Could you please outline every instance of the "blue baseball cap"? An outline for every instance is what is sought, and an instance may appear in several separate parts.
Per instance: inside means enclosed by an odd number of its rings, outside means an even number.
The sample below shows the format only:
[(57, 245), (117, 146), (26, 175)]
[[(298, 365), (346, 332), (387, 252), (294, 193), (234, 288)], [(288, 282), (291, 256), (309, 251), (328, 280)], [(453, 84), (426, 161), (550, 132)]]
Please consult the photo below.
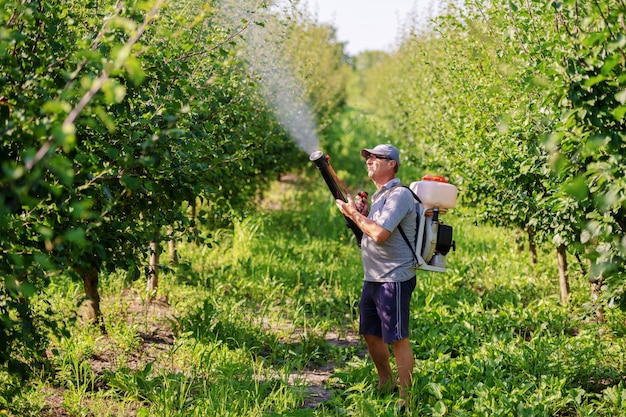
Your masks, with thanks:
[(392, 160), (396, 161), (397, 166), (400, 166), (399, 152), (397, 148), (392, 145), (388, 144), (380, 144), (371, 149), (365, 148), (361, 150), (361, 156), (367, 158), (371, 154), (388, 157)]

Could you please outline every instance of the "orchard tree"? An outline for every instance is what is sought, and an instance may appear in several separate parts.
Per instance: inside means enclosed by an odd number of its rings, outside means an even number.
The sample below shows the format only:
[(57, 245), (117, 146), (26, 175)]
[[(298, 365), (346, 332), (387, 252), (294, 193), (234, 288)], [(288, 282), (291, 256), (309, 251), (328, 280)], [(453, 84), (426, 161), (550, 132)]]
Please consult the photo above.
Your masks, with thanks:
[(554, 74), (557, 88), (553, 91), (555, 100), (562, 112), (549, 145), (555, 154), (554, 168), (563, 177), (564, 187), (573, 198), (591, 207), (585, 219), (581, 240), (588, 248), (587, 255), (592, 264), (590, 281), (605, 290), (603, 296), (607, 302), (616, 301), (626, 309), (626, 271), (623, 266), (626, 255), (626, 167), (625, 156), (626, 106), (626, 42), (623, 17), (626, 10), (624, 3), (619, 1), (604, 0), (589, 3), (567, 2), (555, 5), (560, 32), (568, 42)]
[(536, 262), (535, 242), (552, 242), (560, 261), (561, 300), (567, 303), (568, 291), (565, 252), (580, 253), (579, 237), (585, 212), (578, 201), (563, 191), (563, 182), (549, 167), (550, 154), (544, 144), (558, 118), (556, 106), (550, 102), (550, 70), (560, 55), (559, 31), (555, 23), (555, 8), (538, 2), (468, 2), (457, 8), (451, 7), (446, 14), (436, 20), (432, 32), (413, 31), (395, 54), (376, 71), (389, 75), (379, 81), (380, 102), (388, 103), (380, 109), (399, 143), (415, 156), (412, 162), (423, 170), (435, 170), (448, 176), (459, 186), (464, 204), (474, 204), (482, 219), (504, 226), (524, 230), (528, 236), (532, 262)]
[(562, 301), (567, 301), (566, 251), (582, 257), (585, 253), (593, 263), (591, 281), (605, 282), (605, 298), (623, 300), (623, 180), (622, 146), (624, 106), (622, 77), (624, 57), (620, 18), (625, 9), (621, 2), (607, 0), (583, 5), (577, 1), (547, 3), (538, 1), (500, 2), (467, 2), (438, 19), (433, 33), (415, 35), (407, 39), (387, 69), (390, 81), (378, 88), (385, 93), (380, 101), (391, 103), (382, 109), (399, 139), (422, 156), (419, 165), (439, 167), (449, 166), (461, 187), (464, 202), (472, 202), (486, 218), (501, 224), (525, 229), (537, 240), (554, 244), (557, 249), (561, 271)]
[(231, 28), (212, 25), (219, 20), (211, 4), (193, 1), (172, 3), (99, 2), (95, 4), (76, 2), (5, 2), (2, 10), (5, 32), (0, 41), (0, 58), (5, 72), (0, 94), (2, 153), (0, 185), (0, 232), (3, 236), (0, 269), (3, 281), (0, 287), (0, 359), (3, 364), (21, 356), (10, 354), (20, 348), (40, 353), (44, 318), (38, 317), (28, 308), (28, 299), (40, 292), (58, 274), (67, 273), (83, 281), (87, 298), (87, 317), (102, 324), (99, 307), (98, 278), (101, 272), (120, 269), (137, 279), (145, 262), (149, 242), (158, 240), (159, 232), (166, 227), (180, 234), (189, 228), (189, 219), (181, 208), (198, 200), (211, 201), (216, 210), (203, 218), (224, 219), (230, 210), (244, 210), (253, 196), (290, 161), (297, 150), (264, 106), (264, 101), (237, 58)]

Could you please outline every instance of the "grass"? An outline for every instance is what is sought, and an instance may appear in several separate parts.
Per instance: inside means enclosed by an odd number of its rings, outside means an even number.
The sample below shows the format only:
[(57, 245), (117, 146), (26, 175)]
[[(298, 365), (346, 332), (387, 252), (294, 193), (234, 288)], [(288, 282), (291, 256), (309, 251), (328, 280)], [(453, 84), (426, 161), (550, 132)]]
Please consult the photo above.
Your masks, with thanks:
[[(376, 372), (357, 335), (357, 306), (362, 276), (359, 251), (337, 210), (322, 190), (311, 190), (306, 176), (297, 184), (275, 183), (270, 208), (235, 223), (231, 230), (214, 231), (212, 248), (185, 243), (178, 246), (179, 264), (162, 274), (157, 293), (149, 297), (142, 282), (126, 283), (122, 272), (100, 278), (107, 336), (72, 319), (82, 289), (70, 281), (57, 281), (45, 296), (70, 329), (68, 337), (52, 340), (49, 354), (54, 370), (34, 379), (15, 397), (0, 403), (0, 415), (81, 416), (397, 416), (396, 395), (376, 392)], [(610, 416), (626, 414), (624, 313), (614, 309), (606, 310), (607, 323), (596, 323), (585, 309), (590, 288), (582, 278), (572, 273), (572, 303), (564, 308), (559, 302), (555, 254), (545, 250), (537, 267), (531, 267), (526, 253), (520, 252), (511, 231), (473, 223), (471, 213), (458, 209), (446, 215), (445, 221), (453, 225), (458, 249), (449, 256), (447, 274), (418, 272), (418, 283), (413, 297), (411, 338), (416, 359), (412, 414), (418, 416)]]

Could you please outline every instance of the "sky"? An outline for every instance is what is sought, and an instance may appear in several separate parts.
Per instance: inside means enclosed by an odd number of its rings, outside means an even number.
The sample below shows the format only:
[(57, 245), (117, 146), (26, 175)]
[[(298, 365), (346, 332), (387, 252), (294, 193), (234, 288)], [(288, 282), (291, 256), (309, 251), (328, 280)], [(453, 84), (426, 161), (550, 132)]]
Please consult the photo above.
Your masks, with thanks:
[(420, 22), (426, 22), (436, 8), (437, 0), (306, 0), (309, 10), (316, 14), (319, 22), (332, 24), (337, 30), (337, 37), (339, 42), (346, 42), (346, 52), (351, 55), (355, 55), (365, 50), (377, 50), (392, 51), (396, 45), (404, 23), (413, 16)]

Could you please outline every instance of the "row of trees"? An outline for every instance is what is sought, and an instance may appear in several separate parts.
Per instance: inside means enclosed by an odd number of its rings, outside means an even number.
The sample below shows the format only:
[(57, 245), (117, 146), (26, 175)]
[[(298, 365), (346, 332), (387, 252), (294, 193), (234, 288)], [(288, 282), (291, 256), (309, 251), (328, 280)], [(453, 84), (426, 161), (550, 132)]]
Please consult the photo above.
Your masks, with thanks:
[(447, 13), (434, 20), (428, 29), (415, 25), (409, 26), (399, 50), (369, 70), (369, 94), (386, 105), (377, 110), (414, 164), (422, 169), (446, 173), (460, 186), (465, 203), (474, 203), (482, 219), (526, 231), (534, 260), (536, 243), (549, 241), (556, 248), (561, 272), (561, 301), (568, 302), (567, 253), (574, 255), (595, 290), (602, 288), (603, 304), (616, 301), (626, 308), (624, 257), (626, 253), (626, 233), (625, 130), (626, 98), (624, 16), (626, 4), (618, 0), (601, 0), (586, 2), (575, 0), (554, 1), (524, 0), (515, 1), (467, 0), (450, 4)]
[[(360, 106), (375, 103), (377, 140), (394, 140), (409, 158), (406, 168), (447, 174), (461, 189), (465, 203), (474, 204), (483, 219), (526, 231), (530, 243), (553, 242), (562, 264), (563, 301), (567, 300), (566, 252), (588, 260), (580, 263), (597, 289), (602, 285), (604, 301), (616, 300), (626, 305), (623, 261), (625, 250), (623, 135), (625, 109), (623, 3), (613, 0), (548, 2), (468, 0), (450, 8), (427, 29), (409, 24), (396, 53), (365, 53), (356, 60), (357, 69), (369, 68), (360, 82), (349, 84), (349, 67), (333, 29), (290, 7), (280, 10), (262, 1), (165, 1), (31, 2), (3, 0), (3, 30), (0, 34), (0, 58), (3, 70), (0, 88), (0, 232), (3, 237), (0, 255), (0, 365), (23, 370), (45, 345), (44, 333), (56, 325), (44, 315), (34, 316), (27, 301), (62, 273), (83, 281), (92, 319), (99, 319), (98, 276), (103, 272), (123, 269), (131, 280), (150, 270), (147, 256), (158, 251), (162, 240), (203, 238), (189, 233), (199, 221), (215, 228), (244, 213), (268, 180), (309, 161), (289, 138), (301, 141), (308, 152), (345, 108), (347, 88), (365, 88)], [(377, 128), (387, 122), (385, 134)]]
[(324, 71), (343, 67), (342, 54), (316, 55), (308, 47), (306, 56), (297, 56), (304, 42), (334, 43), (334, 31), (329, 27), (312, 25), (308, 18), (291, 10), (275, 11), (266, 2), (186, 1), (22, 1), (4, 0), (0, 9), (3, 24), (0, 39), (0, 62), (3, 69), (0, 87), (0, 234), (2, 238), (0, 254), (0, 364), (17, 373), (26, 371), (32, 358), (38, 359), (48, 340), (47, 332), (57, 326), (42, 315), (34, 315), (28, 301), (62, 273), (84, 282), (88, 318), (100, 320), (98, 277), (103, 271), (126, 270), (129, 279), (137, 279), (144, 270), (149, 274), (147, 255), (158, 250), (160, 240), (203, 238), (189, 233), (200, 221), (211, 226), (225, 225), (232, 216), (241, 216), (270, 180), (308, 159), (294, 144), (271, 110), (277, 91), (265, 90), (244, 45), (252, 28), (268, 28), (281, 36), (267, 50), (290, 58), (314, 104), (313, 123), (322, 122), (342, 103), (342, 77), (318, 99), (311, 94)]

